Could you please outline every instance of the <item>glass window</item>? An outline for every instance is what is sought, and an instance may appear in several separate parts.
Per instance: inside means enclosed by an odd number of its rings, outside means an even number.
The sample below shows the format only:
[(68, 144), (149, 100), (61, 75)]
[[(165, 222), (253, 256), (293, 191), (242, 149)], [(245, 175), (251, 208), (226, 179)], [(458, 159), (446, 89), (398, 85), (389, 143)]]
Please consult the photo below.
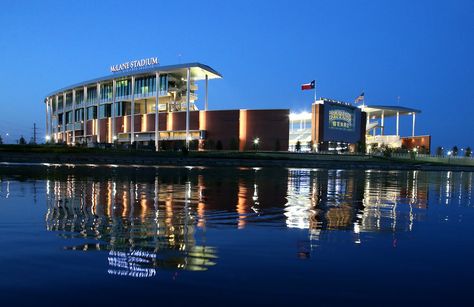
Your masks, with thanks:
[(83, 102), (84, 100), (84, 92), (83, 90), (80, 90), (76, 91), (76, 104), (79, 104)]
[(104, 104), (99, 106), (99, 118), (106, 118), (111, 117), (111, 104)]
[(87, 108), (87, 120), (89, 120), (96, 119), (97, 117), (97, 108), (96, 106), (92, 106), (92, 107)]

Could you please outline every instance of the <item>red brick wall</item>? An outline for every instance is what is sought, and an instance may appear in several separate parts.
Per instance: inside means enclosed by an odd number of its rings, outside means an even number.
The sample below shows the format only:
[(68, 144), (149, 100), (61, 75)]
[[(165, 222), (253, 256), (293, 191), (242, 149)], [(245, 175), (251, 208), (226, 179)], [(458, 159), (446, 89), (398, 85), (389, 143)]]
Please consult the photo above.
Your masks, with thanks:
[[(173, 113), (168, 113), (168, 120), (172, 121), (171, 122), (171, 130), (178, 131), (182, 131), (186, 130), (186, 112), (175, 112)], [(199, 128), (199, 111), (191, 111), (190, 114), (190, 118), (189, 129), (192, 130), (198, 130)]]
[(320, 104), (313, 104), (312, 107), (312, 126), (311, 130), (312, 134), (312, 138), (313, 144), (317, 144), (323, 140), (323, 126), (324, 106)]
[(284, 151), (288, 150), (289, 134), (289, 109), (273, 109), (271, 110), (246, 110), (246, 124), (244, 146), (244, 150), (250, 150), (254, 148), (253, 142), (255, 138), (259, 138), (259, 144), (258, 146), (259, 150), (274, 150), (278, 139), (280, 146), (280, 150)]
[(219, 111), (200, 111), (200, 120), (199, 125), (201, 130), (206, 130), (206, 139), (214, 142), (221, 141), (224, 149), (231, 149), (231, 143), (233, 138), (238, 146), (239, 136), (239, 110), (223, 110)]
[(93, 120), (87, 120), (86, 123), (86, 135), (92, 135), (93, 133), (92, 129), (93, 127)]

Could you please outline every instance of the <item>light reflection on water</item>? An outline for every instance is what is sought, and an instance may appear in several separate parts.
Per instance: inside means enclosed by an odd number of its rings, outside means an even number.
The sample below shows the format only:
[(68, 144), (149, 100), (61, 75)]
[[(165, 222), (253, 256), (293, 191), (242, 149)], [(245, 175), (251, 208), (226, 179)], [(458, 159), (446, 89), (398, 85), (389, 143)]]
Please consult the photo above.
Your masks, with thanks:
[[(411, 232), (426, 218), (428, 207), (434, 205), (471, 207), (473, 173), (403, 171), (282, 169), (172, 168), (140, 169), (100, 168), (78, 170), (49, 167), (45, 174), (35, 179), (35, 185), (45, 184), (47, 212), (45, 217), (46, 229), (58, 233), (64, 240), (64, 249), (76, 251), (96, 251), (106, 253), (107, 273), (111, 275), (135, 277), (154, 277), (159, 270), (176, 270), (205, 271), (219, 264), (219, 247), (207, 240), (206, 233), (208, 229), (267, 227), (284, 230), (299, 229), (307, 230), (307, 241), (298, 242), (298, 258), (309, 258), (318, 246), (331, 245), (331, 236), (340, 231), (351, 233), (351, 244), (363, 244), (372, 237), (363, 234), (393, 233), (393, 245), (399, 233)], [(2, 176), (0, 187), (0, 198), (11, 198), (12, 185), (22, 185), (21, 181), (10, 174)]]

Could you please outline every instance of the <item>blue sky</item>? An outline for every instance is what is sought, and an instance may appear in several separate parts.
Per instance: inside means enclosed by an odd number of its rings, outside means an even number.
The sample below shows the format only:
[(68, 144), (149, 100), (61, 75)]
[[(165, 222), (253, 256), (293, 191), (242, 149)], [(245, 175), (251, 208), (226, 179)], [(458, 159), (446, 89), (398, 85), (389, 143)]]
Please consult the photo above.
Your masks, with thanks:
[[(225, 79), (210, 82), (209, 103), (213, 109), (247, 108), (289, 108), (294, 111), (309, 110), (313, 94), (300, 91), (300, 84), (317, 79), (318, 95), (351, 102), (364, 90), (367, 104), (397, 105), (399, 96), (401, 105), (420, 109), (424, 112), (417, 118), (417, 134), (432, 134), (434, 146), (474, 146), (473, 112), (474, 108), (474, 0), (437, 1), (433, 0), (415, 0), (381, 1), (377, 0), (245, 1), (17, 1), (2, 0), (0, 12), (0, 131), (3, 138), (8, 131), (11, 142), (22, 134), (30, 138), (34, 121), (38, 124), (43, 136), (45, 118), (42, 100), (46, 94), (58, 88), (108, 74), (110, 64), (157, 55), (162, 65), (198, 61), (209, 65), (223, 74)], [(410, 119), (403, 118), (401, 133), (408, 136), (411, 126)], [(394, 132), (395, 123), (387, 121), (387, 133)]]

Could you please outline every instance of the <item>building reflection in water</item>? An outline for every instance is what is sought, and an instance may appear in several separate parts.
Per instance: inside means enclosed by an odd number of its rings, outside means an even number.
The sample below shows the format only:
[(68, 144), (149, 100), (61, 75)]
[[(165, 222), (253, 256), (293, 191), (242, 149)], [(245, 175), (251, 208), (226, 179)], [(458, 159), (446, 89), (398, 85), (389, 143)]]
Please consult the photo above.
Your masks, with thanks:
[(205, 245), (205, 228), (199, 234), (200, 244), (196, 238), (196, 226), (204, 228), (204, 204), (201, 197), (202, 191), (188, 181), (176, 184), (161, 182), (157, 176), (152, 182), (143, 182), (116, 180), (77, 180), (72, 176), (64, 180), (47, 180), (47, 206), (46, 223), (48, 231), (62, 231), (62, 236), (72, 239), (91, 239), (95, 242), (69, 246), (65, 249), (86, 251), (97, 250), (108, 250), (108, 274), (137, 277), (150, 277), (157, 274), (157, 269), (205, 270), (214, 265), (217, 258), (216, 249)]
[(394, 242), (396, 242), (396, 233), (412, 231), (417, 220), (422, 220), (427, 212), (429, 193), (437, 194), (439, 204), (452, 202), (455, 194), (460, 204), (471, 206), (472, 180), (472, 173), (457, 173), (455, 182), (459, 185), (453, 195), (452, 172), (445, 172), (395, 171), (391, 172), (367, 170), (363, 171), (332, 170), (289, 169), (287, 201), (285, 208), (286, 223), (288, 227), (295, 228), (308, 229), (311, 243), (318, 240), (323, 232), (330, 236), (331, 230), (339, 230), (352, 231), (354, 235), (354, 243), (361, 243), (361, 233), (374, 232), (390, 232), (394, 234)]
[[(242, 229), (269, 226), (308, 230), (309, 240), (297, 243), (302, 255), (307, 255), (314, 246), (326, 243), (340, 234), (349, 233), (353, 243), (360, 244), (371, 238), (363, 234), (377, 232), (391, 234), (395, 245), (398, 234), (413, 231), (417, 223), (425, 218), (429, 204), (471, 206), (473, 173), (401, 171), (298, 169), (272, 168), (189, 168), (132, 169), (128, 171), (118, 168), (111, 173), (100, 174), (108, 168), (97, 168), (98, 173), (87, 174), (68, 171), (48, 177), (46, 184), (48, 208), (46, 216), (47, 230), (58, 231), (70, 242), (89, 242), (65, 247), (72, 250), (108, 250), (108, 273), (123, 276), (147, 277), (156, 275), (158, 270), (205, 270), (217, 263), (217, 250), (206, 244), (206, 230), (222, 227)], [(11, 193), (10, 181), (0, 181), (0, 196), (7, 197)]]

